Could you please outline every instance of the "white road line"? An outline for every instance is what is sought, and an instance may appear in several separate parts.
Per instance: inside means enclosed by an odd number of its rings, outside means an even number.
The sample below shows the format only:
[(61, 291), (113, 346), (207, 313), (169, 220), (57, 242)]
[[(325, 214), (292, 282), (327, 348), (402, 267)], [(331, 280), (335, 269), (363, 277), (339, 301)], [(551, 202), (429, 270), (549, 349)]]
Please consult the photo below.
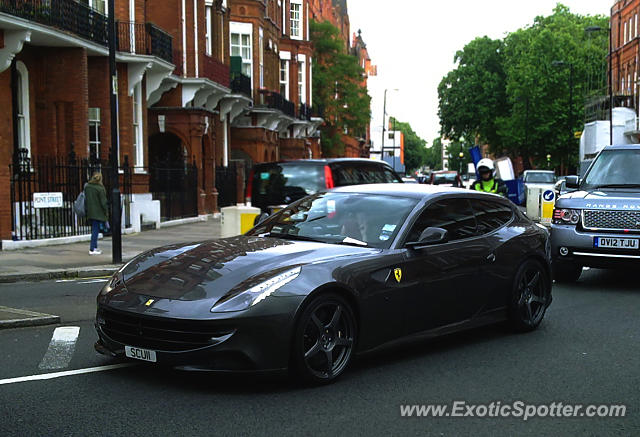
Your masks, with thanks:
[(134, 366), (138, 363), (121, 363), (123, 364), (118, 364), (87, 368), (82, 369), (35, 375), (6, 379), (0, 380), (0, 385), (10, 384), (31, 381), (54, 379), (69, 376), (99, 372)]
[(79, 282), (76, 283), (80, 284), (90, 284), (99, 283), (103, 283), (108, 281), (108, 279), (96, 279), (87, 281)]
[(79, 327), (57, 327), (54, 332), (48, 348), (39, 366), (39, 369), (62, 369), (68, 367), (74, 352), (77, 339), (79, 335), (80, 329)]

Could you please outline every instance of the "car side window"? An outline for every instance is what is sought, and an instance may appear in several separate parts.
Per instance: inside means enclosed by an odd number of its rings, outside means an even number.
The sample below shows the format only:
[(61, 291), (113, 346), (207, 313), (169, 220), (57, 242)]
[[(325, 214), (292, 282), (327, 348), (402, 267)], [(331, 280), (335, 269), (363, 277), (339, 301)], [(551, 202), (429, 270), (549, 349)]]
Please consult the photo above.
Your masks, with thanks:
[(385, 167), (383, 167), (384, 177), (384, 182), (387, 183), (400, 183), (397, 176), (389, 169)]
[(494, 231), (507, 224), (513, 217), (513, 210), (507, 205), (498, 202), (487, 200), (473, 199), (471, 203), (474, 210), (477, 222), (479, 234), (486, 234)]
[(476, 219), (468, 199), (446, 199), (435, 202), (426, 208), (421, 214), (409, 233), (407, 242), (417, 241), (424, 230), (429, 227), (436, 227), (446, 229), (449, 234), (449, 241), (454, 241), (474, 237), (477, 233), (477, 228)]

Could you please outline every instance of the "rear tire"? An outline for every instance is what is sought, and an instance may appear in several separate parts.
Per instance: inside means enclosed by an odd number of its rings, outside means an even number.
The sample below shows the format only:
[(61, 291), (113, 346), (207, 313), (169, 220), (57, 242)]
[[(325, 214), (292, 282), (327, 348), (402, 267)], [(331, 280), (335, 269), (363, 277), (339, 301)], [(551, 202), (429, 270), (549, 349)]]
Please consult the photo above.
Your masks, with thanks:
[(326, 293), (313, 298), (303, 311), (296, 324), (294, 331), (291, 362), (293, 370), (298, 377), (307, 382), (315, 384), (326, 384), (335, 381), (344, 371), (348, 366), (354, 353), (357, 336), (357, 326), (355, 317), (352, 309), (348, 302), (338, 294)]
[(509, 323), (512, 328), (519, 332), (527, 332), (535, 330), (543, 320), (545, 314), (551, 298), (551, 286), (549, 277), (547, 271), (541, 263), (532, 259), (526, 261), (521, 265), (516, 274), (513, 282), (511, 299), (509, 305)]
[(574, 263), (554, 263), (553, 266), (554, 279), (560, 283), (573, 283), (577, 282), (580, 277), (582, 273), (583, 267)]

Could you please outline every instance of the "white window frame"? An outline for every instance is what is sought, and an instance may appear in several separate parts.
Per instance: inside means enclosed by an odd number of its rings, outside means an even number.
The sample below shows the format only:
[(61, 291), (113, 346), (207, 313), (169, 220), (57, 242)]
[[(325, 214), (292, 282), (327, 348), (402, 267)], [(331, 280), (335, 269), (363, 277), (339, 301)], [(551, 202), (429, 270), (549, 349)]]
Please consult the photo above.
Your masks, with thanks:
[(313, 106), (313, 61), (311, 57), (310, 57), (308, 61), (309, 65), (309, 76), (308, 80), (309, 96), (309, 101), (308, 106), (311, 107)]
[[(290, 100), (290, 62), (291, 56), (290, 52), (280, 52), (279, 82), (281, 87), (284, 86), (286, 92), (282, 95), (285, 99)], [(283, 79), (282, 75), (283, 71), (285, 74), (285, 78)], [(282, 68), (284, 64), (284, 69)]]
[(136, 42), (135, 37), (136, 39), (135, 27), (136, 29), (135, 22), (135, 0), (129, 0), (129, 15), (130, 27), (129, 31), (130, 35), (129, 34), (130, 40), (130, 49), (131, 53), (136, 53)]
[(133, 129), (133, 140), (134, 164), (135, 172), (138, 173), (144, 172), (144, 135), (143, 124), (142, 101), (142, 84), (138, 83), (134, 88), (134, 91), (132, 99), (133, 115), (132, 119)]
[(287, 35), (287, 21), (286, 19), (288, 10), (287, 7), (287, 0), (283, 0), (281, 9), (282, 11), (282, 33), (283, 35)]
[(623, 39), (623, 44), (626, 44), (627, 42), (627, 23), (625, 20), (624, 24)]
[(212, 56), (213, 48), (213, 8), (212, 1), (207, 0), (205, 3), (205, 54), (208, 56)]
[(260, 89), (264, 89), (264, 32), (262, 26), (259, 29), (259, 55), (258, 53), (259, 59), (259, 85)]
[[(289, 24), (290, 38), (296, 40), (303, 40), (303, 4), (302, 0), (290, 0), (289, 15)], [(294, 19), (294, 13), (298, 12), (297, 13), (298, 15), (297, 19)], [(296, 28), (295, 23), (297, 23), (297, 33), (293, 32)], [(296, 6), (297, 11), (294, 10), (294, 6)]]
[[(91, 150), (93, 145), (95, 151), (94, 157), (100, 159), (101, 145), (100, 129), (101, 125), (101, 108), (89, 108), (89, 114), (88, 118), (89, 124), (89, 143), (88, 156), (92, 156)], [(91, 131), (95, 131), (95, 140), (91, 141)]]
[(307, 99), (306, 98), (306, 65), (307, 57), (303, 54), (298, 54), (298, 80), (297, 78), (298, 85), (299, 103), (306, 104)]
[(230, 51), (232, 56), (233, 47), (232, 40), (232, 34), (239, 34), (240, 52), (240, 56), (242, 56), (243, 49), (242, 40), (242, 35), (249, 35), (249, 58), (245, 63), (245, 58), (243, 58), (243, 65), (247, 64), (249, 65), (250, 77), (252, 86), (252, 90), (254, 88), (253, 59), (253, 23), (231, 22), (230, 25)]
[[(96, 10), (106, 16), (108, 15), (108, 1), (110, 0), (89, 0), (88, 4), (91, 8)], [(101, 10), (99, 6), (102, 3), (104, 6), (104, 11)]]
[[(17, 92), (18, 106), (16, 109), (18, 128), (17, 137), (18, 135), (18, 140), (17, 149), (27, 149), (27, 156), (31, 158), (31, 139), (30, 116), (29, 74), (26, 65), (21, 61), (16, 61), (16, 68), (19, 79)], [(20, 113), (20, 107), (22, 110)]]

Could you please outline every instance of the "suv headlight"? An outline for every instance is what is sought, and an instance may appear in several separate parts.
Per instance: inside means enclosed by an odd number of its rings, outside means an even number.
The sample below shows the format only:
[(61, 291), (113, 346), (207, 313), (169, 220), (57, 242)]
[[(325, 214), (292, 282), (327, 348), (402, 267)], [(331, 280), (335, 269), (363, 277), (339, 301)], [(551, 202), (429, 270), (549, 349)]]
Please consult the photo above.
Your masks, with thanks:
[(272, 294), (280, 288), (298, 277), (302, 268), (300, 266), (277, 275), (252, 287), (237, 294), (224, 297), (211, 308), (211, 312), (216, 313), (241, 311), (257, 304)]
[(576, 209), (556, 208), (553, 214), (553, 224), (576, 225), (579, 223), (581, 215), (581, 211)]

